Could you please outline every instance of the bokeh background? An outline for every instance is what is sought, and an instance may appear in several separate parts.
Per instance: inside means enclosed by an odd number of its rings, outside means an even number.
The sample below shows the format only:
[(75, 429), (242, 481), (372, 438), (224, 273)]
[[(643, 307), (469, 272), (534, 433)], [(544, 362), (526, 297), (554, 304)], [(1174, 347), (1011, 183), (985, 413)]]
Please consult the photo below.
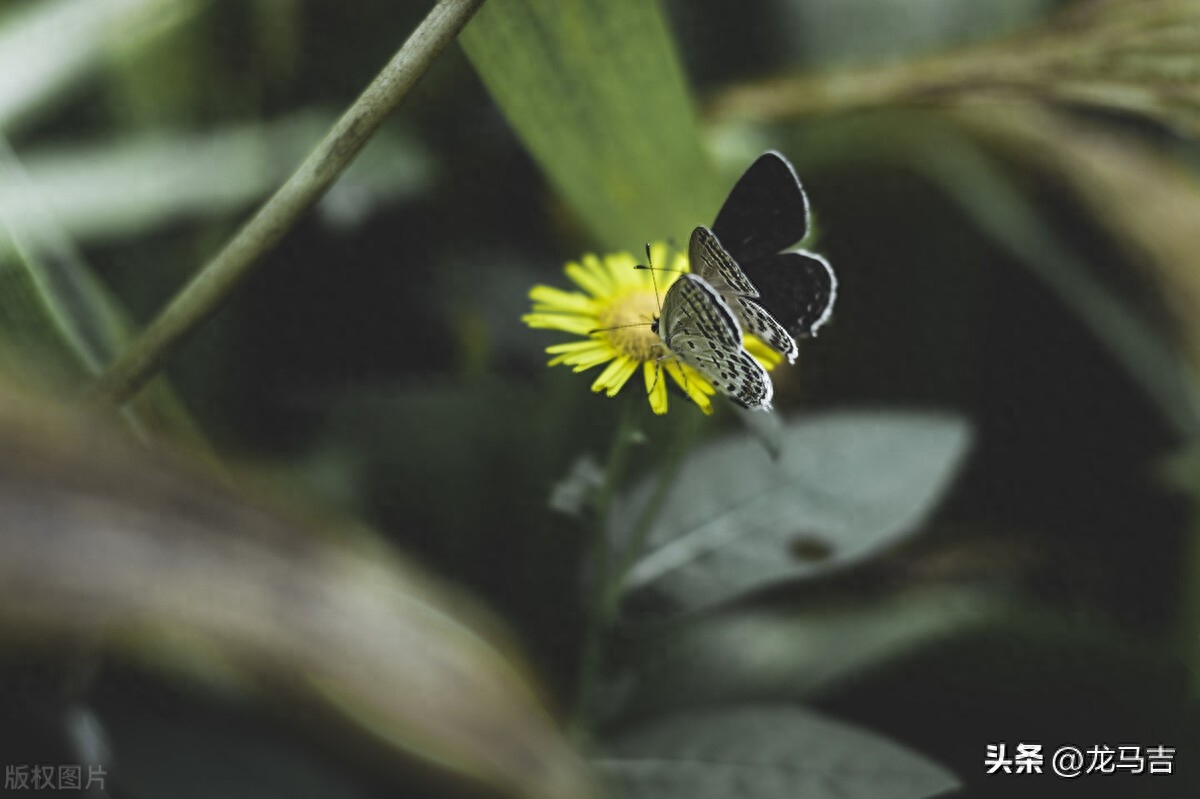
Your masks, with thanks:
[[(816, 213), (815, 247), (835, 265), (841, 286), (834, 320), (776, 380), (777, 408), (789, 420), (835, 411), (930, 411), (952, 415), (970, 426), (972, 448), (920, 526), (869, 559), (726, 604), (683, 627), (624, 626), (608, 650), (613, 702), (602, 723), (614, 731), (671, 709), (746, 699), (796, 701), (893, 739), (950, 769), (964, 785), (951, 795), (1195, 796), (1200, 559), (1195, 556), (1197, 304), (1200, 286), (1197, 3), (1154, 1), (1154, 20), (1139, 28), (1137, 4), (1020, 0), (774, 0), (750, 4), (670, 0), (661, 9), (693, 100), (716, 200), (759, 151), (777, 147), (795, 162)], [(543, 348), (558, 339), (520, 324), (533, 283), (565, 285), (561, 265), (587, 251), (639, 250), (643, 239), (679, 237), (675, 227), (620, 236), (571, 204), (511, 122), (460, 47), (448, 49), (347, 173), (170, 362), (166, 373), (195, 427), (242, 484), (303, 516), (317, 511), (361, 520), (420, 565), (470, 592), (510, 628), (556, 715), (571, 706), (587, 613), (581, 583), (588, 538), (581, 522), (550, 507), (551, 490), (582, 454), (606, 452), (620, 406), (588, 390), (589, 379), (546, 367)], [(426, 2), (10, 0), (0, 5), (0, 128), (9, 144), (0, 178), (0, 218), (26, 255), (87, 270), (119, 301), (133, 329), (146, 323), (292, 169), (429, 10)], [(115, 796), (383, 796), (402, 788), (459, 795), (477, 790), (336, 741), (312, 720), (298, 733), (277, 706), (73, 645), (27, 647), (18, 636), (5, 643), (2, 698), (7, 762), (68, 761), (71, 713), (84, 713), (119, 756)], [(1088, 775), (1073, 783), (1050, 776), (984, 778), (986, 743), (1176, 746), (1173, 776)], [(70, 399), (86, 381), (76, 362), (22, 342), (15, 299), (5, 305), (9, 378), (26, 389)], [(665, 439), (699, 413), (677, 398), (668, 418), (644, 420), (645, 444), (636, 449), (630, 484), (657, 468)], [(780, 644), (752, 668), (723, 656), (757, 636)], [(654, 194), (689, 210), (713, 198), (658, 184)], [(703, 426), (702, 437), (744, 434), (728, 408)], [(859, 81), (821, 92), (833, 71)], [(797, 560), (825, 557), (798, 545)], [(1087, 14), (1120, 18), (1107, 29)]]

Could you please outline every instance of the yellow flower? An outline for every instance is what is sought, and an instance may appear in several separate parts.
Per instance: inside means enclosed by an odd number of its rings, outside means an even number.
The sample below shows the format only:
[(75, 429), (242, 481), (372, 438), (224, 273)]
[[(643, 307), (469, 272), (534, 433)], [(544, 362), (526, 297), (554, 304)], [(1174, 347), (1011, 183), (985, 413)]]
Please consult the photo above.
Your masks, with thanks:
[[(656, 414), (665, 414), (669, 408), (664, 371), (705, 414), (711, 414), (714, 389), (697, 371), (678, 360), (665, 347), (650, 325), (659, 314), (659, 298), (688, 266), (687, 257), (682, 252), (669, 261), (667, 245), (659, 243), (650, 248), (655, 271), (634, 269), (638, 262), (630, 253), (619, 253), (600, 257), (590, 254), (565, 266), (566, 275), (584, 291), (565, 291), (545, 285), (534, 286), (529, 293), (534, 303), (533, 311), (521, 318), (529, 327), (553, 329), (586, 337), (582, 340), (552, 345), (545, 350), (554, 356), (548, 365), (565, 364), (578, 373), (607, 363), (592, 385), (592, 390), (614, 397), (640, 367), (651, 407)], [(768, 369), (773, 369), (783, 357), (752, 336), (745, 337), (746, 349)]]

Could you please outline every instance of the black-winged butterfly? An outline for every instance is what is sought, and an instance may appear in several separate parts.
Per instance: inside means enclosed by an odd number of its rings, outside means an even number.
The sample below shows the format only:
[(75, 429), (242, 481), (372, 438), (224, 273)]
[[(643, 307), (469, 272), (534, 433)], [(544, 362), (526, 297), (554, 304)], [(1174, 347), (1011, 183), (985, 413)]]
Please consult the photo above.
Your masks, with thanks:
[(742, 326), (793, 362), (799, 350), (793, 337), (812, 337), (829, 318), (836, 295), (836, 278), (829, 263), (819, 255), (804, 250), (780, 251), (804, 238), (809, 228), (809, 204), (792, 165), (779, 152), (767, 151), (748, 168), (732, 189), (710, 229), (701, 225), (693, 230), (689, 243), (690, 273), (680, 276), (668, 290), (654, 327), (667, 349), (744, 408), (769, 409), (774, 390), (768, 373), (742, 345)]
[[(831, 266), (822, 256), (802, 249), (781, 252), (803, 239), (809, 230), (810, 210), (808, 200), (792, 165), (782, 154), (772, 150), (764, 153), (749, 166), (733, 187), (715, 219), (711, 231), (745, 278), (742, 287), (732, 287), (746, 302), (730, 304), (761, 307), (793, 337), (812, 337), (830, 317), (836, 297), (837, 281)], [(747, 327), (776, 349), (792, 358), (786, 345), (778, 346), (769, 334), (764, 336), (749, 319), (752, 314), (744, 319)], [(724, 262), (719, 265), (722, 274), (733, 270)], [(720, 261), (720, 254), (716, 253), (713, 258)]]

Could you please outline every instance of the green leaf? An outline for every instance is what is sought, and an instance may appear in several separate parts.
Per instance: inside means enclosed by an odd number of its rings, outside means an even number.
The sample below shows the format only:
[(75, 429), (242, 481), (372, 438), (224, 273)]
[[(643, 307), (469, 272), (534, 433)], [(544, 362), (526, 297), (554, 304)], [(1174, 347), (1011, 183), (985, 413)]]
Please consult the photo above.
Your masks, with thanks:
[[(956, 417), (934, 413), (863, 413), (826, 414), (786, 424), (781, 458), (773, 460), (756, 441), (746, 437), (731, 438), (708, 446), (685, 462), (649, 536), (647, 550), (628, 573), (630, 590), (653, 585), (685, 610), (716, 603), (775, 581), (817, 573), (867, 557), (915, 528), (936, 503), (963, 460), (970, 439), (966, 425)], [(620, 504), (614, 516), (616, 530), (631, 530), (653, 491), (654, 481), (649, 479)], [(818, 563), (797, 560), (790, 551), (796, 543), (816, 544), (829, 553)]]
[(795, 706), (761, 706), (747, 705), (684, 713), (652, 721), (606, 745), (604, 756), (595, 761), (603, 773), (608, 774), (624, 799), (687, 797), (691, 799), (725, 799), (732, 796), (751, 796), (757, 799), (855, 799), (920, 799), (958, 787), (958, 779), (941, 767), (887, 739)]
[(671, 238), (684, 243), (694, 225), (713, 219), (723, 193), (700, 142), (695, 114), (680, 65), (658, 4), (649, 0), (490, 0), (460, 36), (465, 51), (508, 120), (551, 181), (603, 247), (639, 251), (645, 241)]

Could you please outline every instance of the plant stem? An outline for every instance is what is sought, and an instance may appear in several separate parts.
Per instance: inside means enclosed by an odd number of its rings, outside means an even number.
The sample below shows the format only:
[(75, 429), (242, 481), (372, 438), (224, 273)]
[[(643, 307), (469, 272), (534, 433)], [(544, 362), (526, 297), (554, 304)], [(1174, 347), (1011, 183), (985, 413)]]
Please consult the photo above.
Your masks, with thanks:
[(636, 527), (611, 579), (605, 601), (608, 613), (615, 613), (622, 598), (628, 573), (644, 548), (655, 521), (670, 489), (674, 484), (684, 458), (701, 427), (704, 417), (690, 413), (676, 429), (667, 455), (661, 468), (653, 493), (639, 517)]
[(593, 502), (595, 529), (592, 545), (593, 573), (593, 589), (580, 664), (578, 687), (572, 733), (578, 742), (586, 737), (592, 699), (603, 655), (602, 641), (611, 619), (611, 610), (608, 600), (609, 590), (609, 558), (611, 506), (624, 471), (636, 429), (635, 397), (631, 396), (624, 401), (619, 423), (610, 447), (603, 483)]
[(89, 400), (122, 405), (130, 399), (153, 377), (188, 334), (215, 312), (229, 293), (248, 276), (264, 254), (274, 247), (345, 169), (437, 57), (483, 4), (484, 0), (439, 0), (401, 48), (285, 183), (234, 236), (219, 253), (200, 270), (130, 346), (85, 393)]

